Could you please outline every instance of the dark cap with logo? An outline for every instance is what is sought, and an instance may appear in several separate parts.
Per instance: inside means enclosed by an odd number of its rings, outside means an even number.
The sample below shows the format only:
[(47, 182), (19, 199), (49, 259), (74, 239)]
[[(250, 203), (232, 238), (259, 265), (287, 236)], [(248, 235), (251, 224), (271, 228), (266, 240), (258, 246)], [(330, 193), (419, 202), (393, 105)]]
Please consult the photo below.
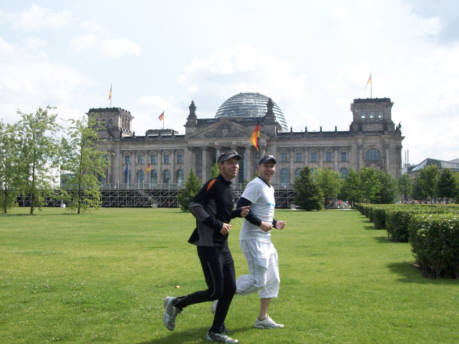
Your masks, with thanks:
[(240, 161), (241, 157), (236, 151), (228, 151), (226, 152), (225, 152), (218, 157), (218, 162), (221, 163), (228, 160), (235, 158), (237, 158), (238, 161), (239, 159)]
[(260, 159), (260, 160), (258, 164), (260, 165), (261, 164), (265, 164), (271, 162), (275, 164), (276, 164), (276, 160), (274, 156), (272, 155), (266, 155), (264, 156)]

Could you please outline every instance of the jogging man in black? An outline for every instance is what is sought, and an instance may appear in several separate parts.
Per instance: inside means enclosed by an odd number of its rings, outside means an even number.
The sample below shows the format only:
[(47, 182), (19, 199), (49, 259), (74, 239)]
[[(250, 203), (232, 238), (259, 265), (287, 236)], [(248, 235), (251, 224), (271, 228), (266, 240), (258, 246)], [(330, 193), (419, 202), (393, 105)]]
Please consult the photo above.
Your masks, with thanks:
[(197, 303), (215, 300), (219, 300), (213, 323), (206, 336), (208, 340), (217, 342), (230, 343), (238, 343), (238, 340), (231, 338), (225, 334), (226, 330), (224, 322), (231, 302), (236, 289), (234, 263), (227, 241), (229, 232), (231, 228), (230, 221), (234, 216), (246, 217), (249, 211), (249, 205), (233, 211), (233, 201), (231, 187), (231, 180), (238, 175), (240, 155), (234, 151), (223, 153), (218, 159), (218, 166), (221, 174), (216, 178), (209, 180), (192, 200), (189, 207), (196, 220), (197, 226), (188, 241), (196, 246), (208, 288), (182, 297), (167, 297), (164, 301), (164, 323), (169, 330), (174, 330), (176, 317), (185, 307)]

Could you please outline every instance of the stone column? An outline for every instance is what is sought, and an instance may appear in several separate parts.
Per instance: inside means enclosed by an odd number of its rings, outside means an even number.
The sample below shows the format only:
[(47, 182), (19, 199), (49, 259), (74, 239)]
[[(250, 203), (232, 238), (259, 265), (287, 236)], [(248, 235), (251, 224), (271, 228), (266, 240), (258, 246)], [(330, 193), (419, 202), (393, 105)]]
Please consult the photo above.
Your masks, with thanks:
[(296, 157), (296, 153), (294, 149), (290, 148), (289, 151), (290, 164), (289, 171), (290, 178), (289, 179), (289, 184), (292, 184), (294, 180), (295, 176), (294, 169), (294, 162)]
[(207, 148), (205, 147), (203, 147), (201, 152), (202, 156), (202, 182), (204, 183), (206, 182), (208, 178), (208, 174), (207, 159)]
[(175, 170), (176, 168), (176, 151), (175, 149), (171, 151), (171, 184), (177, 183)]
[(162, 166), (163, 164), (163, 155), (164, 151), (162, 150), (161, 149), (158, 153), (158, 169), (157, 180), (158, 184), (162, 184), (163, 182)]
[(188, 178), (189, 172), (192, 167), (194, 171), (195, 169), (195, 168), (193, 164), (192, 149), (192, 148), (187, 145), (184, 148), (184, 155), (183, 159), (184, 163), (184, 176), (185, 180)]

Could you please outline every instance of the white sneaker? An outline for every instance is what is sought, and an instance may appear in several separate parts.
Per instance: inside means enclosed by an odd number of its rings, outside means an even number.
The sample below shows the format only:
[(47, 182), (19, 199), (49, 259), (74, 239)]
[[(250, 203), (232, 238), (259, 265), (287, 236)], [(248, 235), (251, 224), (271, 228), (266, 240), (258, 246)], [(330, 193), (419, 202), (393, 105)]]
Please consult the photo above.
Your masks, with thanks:
[(221, 333), (217, 333), (209, 331), (210, 332), (207, 332), (206, 338), (208, 341), (217, 342), (227, 343), (234, 344), (238, 344), (239, 342), (238, 340), (230, 337), (225, 334)]
[(175, 328), (175, 320), (176, 316), (182, 311), (180, 309), (174, 306), (173, 302), (174, 302), (176, 298), (168, 296), (164, 299), (164, 302), (163, 304), (165, 309), (163, 319), (163, 321), (166, 327), (172, 332)]
[(257, 318), (255, 322), (255, 328), (263, 329), (276, 328), (284, 328), (284, 326), (283, 324), (279, 324), (274, 321), (267, 315), (267, 316), (264, 320), (260, 320)]
[(218, 300), (214, 300), (212, 303), (212, 308), (211, 306), (212, 312), (214, 315), (215, 315), (218, 304)]

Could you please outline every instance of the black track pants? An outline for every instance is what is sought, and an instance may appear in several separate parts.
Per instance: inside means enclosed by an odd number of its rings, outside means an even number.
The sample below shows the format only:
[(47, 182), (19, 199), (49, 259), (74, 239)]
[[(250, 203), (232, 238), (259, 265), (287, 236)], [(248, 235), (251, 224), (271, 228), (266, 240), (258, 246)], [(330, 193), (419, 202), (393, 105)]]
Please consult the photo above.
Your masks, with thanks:
[(223, 332), (225, 328), (224, 322), (232, 299), (236, 290), (234, 262), (229, 248), (225, 247), (197, 247), (198, 256), (199, 256), (208, 289), (196, 292), (179, 298), (175, 304), (178, 308), (183, 308), (193, 304), (203, 302), (215, 300), (219, 300), (215, 315), (213, 324), (210, 330), (213, 332)]

